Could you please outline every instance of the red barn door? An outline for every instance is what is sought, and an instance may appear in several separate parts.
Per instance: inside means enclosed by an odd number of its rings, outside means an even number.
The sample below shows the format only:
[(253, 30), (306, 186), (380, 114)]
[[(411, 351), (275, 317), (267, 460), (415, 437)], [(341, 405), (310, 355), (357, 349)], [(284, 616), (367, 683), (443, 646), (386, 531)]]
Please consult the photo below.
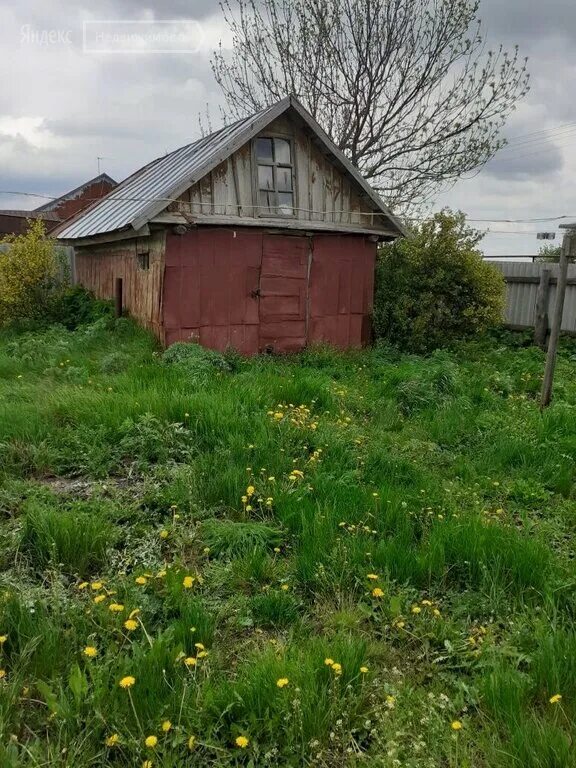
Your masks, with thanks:
[(259, 313), (260, 317), (259, 340), (260, 351), (272, 350), (276, 352), (286, 352), (300, 350), (307, 344), (307, 321), (308, 281), (310, 246), (308, 238), (304, 236), (272, 235), (263, 234), (262, 255), (259, 289)]

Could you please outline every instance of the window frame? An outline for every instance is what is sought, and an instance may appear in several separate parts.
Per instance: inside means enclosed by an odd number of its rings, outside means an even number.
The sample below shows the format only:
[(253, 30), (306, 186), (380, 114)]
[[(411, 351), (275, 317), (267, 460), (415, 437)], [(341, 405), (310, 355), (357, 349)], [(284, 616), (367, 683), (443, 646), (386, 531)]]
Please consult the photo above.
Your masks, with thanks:
[[(297, 201), (296, 176), (296, 163), (294, 139), (292, 135), (276, 132), (267, 132), (255, 137), (252, 141), (252, 165), (253, 169), (252, 180), (254, 210), (257, 217), (288, 219), (296, 219), (298, 214), (296, 209)], [(290, 164), (276, 162), (275, 157), (272, 162), (259, 160), (257, 152), (257, 143), (259, 139), (269, 139), (273, 141), (279, 139), (286, 141), (290, 148)], [(287, 168), (291, 170), (292, 194), (293, 201), (291, 213), (279, 211), (278, 197), (279, 193), (278, 187), (277, 168)], [(275, 206), (268, 208), (260, 205), (260, 191), (258, 165), (266, 166), (272, 168), (274, 189), (270, 192), (274, 197)]]
[(150, 269), (150, 250), (137, 250), (136, 257), (137, 267), (139, 271), (148, 272)]

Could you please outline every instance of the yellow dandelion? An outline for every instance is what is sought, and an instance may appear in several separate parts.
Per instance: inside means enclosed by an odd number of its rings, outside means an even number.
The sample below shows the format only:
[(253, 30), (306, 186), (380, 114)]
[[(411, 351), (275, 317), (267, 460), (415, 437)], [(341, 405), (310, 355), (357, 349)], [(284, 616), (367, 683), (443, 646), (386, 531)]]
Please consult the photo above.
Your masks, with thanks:
[(0, 680), (6, 677), (6, 671), (4, 669), (0, 669)]
[(129, 619), (124, 622), (124, 626), (126, 630), (131, 631), (135, 631), (138, 627), (138, 622), (133, 619)]
[(239, 736), (235, 739), (235, 743), (239, 748), (244, 749), (249, 745), (249, 740), (247, 737), (243, 736)]
[(411, 611), (413, 614), (417, 614), (421, 613), (421, 609), (419, 606), (415, 605), (413, 607), (412, 605)]
[(82, 590), (86, 589), (89, 585), (89, 583), (84, 581), (79, 584), (77, 588), (80, 590)]
[(327, 666), (331, 666), (334, 664), (334, 660), (331, 658), (328, 657), (324, 659), (324, 664)]
[(119, 685), (120, 687), (124, 689), (128, 689), (132, 687), (135, 683), (136, 681), (135, 677), (131, 676), (125, 676), (120, 680)]
[(94, 658), (97, 656), (98, 652), (96, 647), (92, 646), (86, 646), (83, 651), (83, 653), (86, 657), (90, 658)]
[(166, 733), (170, 731), (172, 727), (172, 724), (170, 720), (166, 720), (162, 722), (161, 726), (162, 732)]
[(194, 735), (191, 735), (188, 740), (187, 744), (189, 750), (193, 750), (195, 748), (196, 738)]
[(117, 733), (113, 733), (105, 739), (105, 745), (108, 747), (113, 747), (117, 744), (119, 743), (120, 739), (119, 735)]
[(195, 578), (189, 575), (184, 577), (183, 582), (183, 588), (188, 589), (192, 588)]
[(205, 646), (200, 642), (196, 642), (198, 643), (195, 643), (195, 648), (202, 651), (203, 650), (205, 650)]
[(331, 667), (333, 671), (336, 675), (340, 675), (342, 671), (342, 667), (340, 663), (334, 662), (331, 666)]
[(153, 764), (151, 760), (148, 759), (144, 761), (142, 765), (142, 768), (153, 768)]
[(376, 598), (380, 598), (384, 596), (384, 592), (381, 588), (377, 587), (376, 588), (372, 590), (372, 596)]
[(361, 666), (359, 672), (360, 670), (360, 673), (364, 674), (368, 673), (369, 670), (368, 667), (364, 666)]
[(145, 738), (145, 746), (149, 748), (154, 748), (156, 747), (158, 742), (158, 738), (154, 735), (150, 735)]
[(92, 582), (90, 586), (92, 590), (97, 591), (98, 591), (103, 588), (103, 586), (102, 582)]
[(197, 662), (196, 658), (192, 657), (186, 657), (184, 660), (184, 664), (188, 667), (192, 667), (196, 666)]
[(101, 594), (96, 596), (93, 601), (96, 604), (98, 604), (106, 600), (106, 595)]
[(560, 702), (562, 698), (562, 694), (556, 694), (552, 696), (551, 696), (549, 700), (550, 705), (551, 704), (556, 704)]
[(124, 605), (117, 603), (111, 603), (109, 606), (109, 611), (119, 613), (124, 611)]
[(289, 585), (287, 584), (282, 584), (281, 586), (281, 590), (286, 591), (290, 590), (289, 589)]
[(289, 683), (289, 679), (287, 678), (281, 678), (277, 680), (276, 684), (278, 688), (282, 688), (286, 687)]
[(162, 529), (159, 534), (160, 538), (165, 539), (167, 538), (169, 534), (168, 530), (164, 529)]
[(7, 641), (8, 637), (8, 635), (0, 635), (0, 646), (1, 646)]
[(197, 658), (200, 659), (204, 658), (208, 656), (208, 651), (204, 650), (197, 652)]
[(147, 579), (143, 576), (139, 576), (135, 579), (135, 583), (138, 585), (142, 585), (140, 586), (146, 585), (147, 581)]
[(249, 485), (246, 490), (246, 493), (248, 497), (252, 496), (255, 492), (255, 488), (253, 485)]
[(366, 575), (369, 580), (376, 580), (380, 577), (378, 575), (373, 573), (370, 573)]
[(463, 726), (461, 721), (457, 720), (454, 720), (451, 724), (451, 726), (452, 730), (457, 731), (461, 730)]

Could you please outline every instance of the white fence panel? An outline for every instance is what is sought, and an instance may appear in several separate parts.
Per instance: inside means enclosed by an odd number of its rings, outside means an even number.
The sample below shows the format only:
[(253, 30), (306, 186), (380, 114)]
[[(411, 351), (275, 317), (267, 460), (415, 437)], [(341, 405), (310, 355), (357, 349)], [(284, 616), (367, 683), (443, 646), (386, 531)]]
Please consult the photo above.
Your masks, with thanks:
[[(548, 301), (548, 316), (551, 317), (555, 306), (557, 290), (558, 264), (545, 263), (515, 263), (499, 261), (491, 261), (503, 274), (506, 281), (506, 298), (505, 321), (507, 325), (517, 329), (533, 328), (535, 323), (535, 305), (541, 276), (543, 269), (549, 269), (551, 276)], [(568, 281), (566, 292), (561, 330), (568, 333), (576, 334), (576, 265), (570, 264), (568, 270)]]

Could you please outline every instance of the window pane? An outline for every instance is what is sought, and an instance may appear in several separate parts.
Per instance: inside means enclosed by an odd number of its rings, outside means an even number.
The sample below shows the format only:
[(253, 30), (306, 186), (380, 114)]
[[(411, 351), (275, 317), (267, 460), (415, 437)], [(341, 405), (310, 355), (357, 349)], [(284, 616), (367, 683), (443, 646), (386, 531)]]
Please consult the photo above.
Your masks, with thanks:
[(259, 190), (259, 204), (260, 208), (265, 209), (269, 209), (271, 206), (271, 198), (273, 193), (265, 191)]
[(278, 211), (283, 214), (293, 215), (293, 196), (292, 192), (280, 192), (278, 195)]
[(291, 168), (287, 168), (277, 167), (277, 177), (278, 191), (292, 191), (292, 172)]
[(273, 168), (270, 166), (258, 165), (258, 186), (260, 190), (270, 189), (271, 191), (274, 187), (273, 178)]
[(275, 162), (282, 164), (291, 164), (290, 142), (286, 140), (282, 139), (274, 139), (275, 147)]
[(263, 160), (273, 162), (272, 145), (272, 139), (264, 138), (258, 138), (256, 142), (256, 152), (258, 160)]

